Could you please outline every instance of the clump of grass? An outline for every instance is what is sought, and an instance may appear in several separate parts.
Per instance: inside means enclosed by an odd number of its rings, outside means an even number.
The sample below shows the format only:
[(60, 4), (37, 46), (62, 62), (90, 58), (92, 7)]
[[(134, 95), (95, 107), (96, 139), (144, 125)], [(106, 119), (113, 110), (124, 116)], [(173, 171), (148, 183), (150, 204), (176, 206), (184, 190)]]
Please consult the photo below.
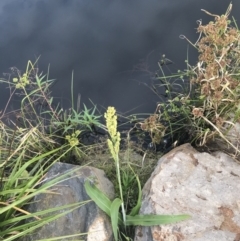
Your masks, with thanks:
[[(0, 133), (1, 137), (0, 154), (0, 218), (0, 240), (9, 241), (18, 239), (32, 232), (36, 229), (77, 208), (88, 202), (76, 203), (34, 213), (30, 213), (26, 210), (26, 206), (34, 196), (43, 193), (51, 192), (50, 188), (68, 177), (69, 173), (57, 177), (47, 181), (45, 178), (45, 174), (52, 165), (68, 154), (74, 146), (73, 146), (72, 142), (53, 149), (46, 152), (45, 145), (46, 141), (53, 141), (47, 137), (42, 138), (43, 136), (36, 127), (31, 127), (23, 129), (17, 129), (14, 131), (1, 121), (0, 122)], [(63, 213), (56, 215), (55, 211), (66, 209)], [(25, 222), (31, 218), (32, 222)]]
[[(74, 109), (74, 106), (66, 111), (53, 104), (53, 99), (50, 94), (49, 88), (54, 81), (48, 79), (47, 75), (38, 74), (38, 69), (35, 63), (29, 61), (24, 73), (13, 67), (12, 72), (7, 79), (1, 79), (0, 83), (8, 86), (10, 97), (6, 105), (5, 109), (1, 111), (0, 122), (0, 221), (0, 240), (15, 240), (29, 233), (68, 212), (85, 204), (86, 202), (68, 205), (61, 207), (36, 213), (30, 213), (26, 211), (26, 206), (31, 199), (36, 195), (45, 192), (50, 192), (49, 188), (65, 179), (69, 173), (57, 177), (47, 181), (44, 177), (49, 168), (57, 161), (71, 162), (73, 155), (79, 158), (85, 155), (90, 147), (85, 146), (81, 141), (81, 134), (87, 131), (91, 131), (94, 125), (101, 127), (103, 126), (97, 121), (100, 117), (95, 114), (96, 108), (88, 109), (85, 105), (83, 110), (79, 111)], [(20, 104), (19, 109), (12, 111), (8, 110), (15, 98), (20, 99)], [(61, 209), (69, 209), (58, 215), (53, 213)], [(31, 222), (24, 222), (30, 218), (34, 219)]]

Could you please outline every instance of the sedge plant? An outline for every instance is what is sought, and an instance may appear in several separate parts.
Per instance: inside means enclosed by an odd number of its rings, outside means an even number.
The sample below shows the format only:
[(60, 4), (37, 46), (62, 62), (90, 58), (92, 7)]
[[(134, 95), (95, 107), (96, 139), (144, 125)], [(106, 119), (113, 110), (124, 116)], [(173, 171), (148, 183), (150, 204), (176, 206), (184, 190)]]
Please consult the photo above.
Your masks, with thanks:
[[(106, 114), (105, 112), (106, 125), (109, 134), (109, 138), (107, 141), (109, 150), (114, 162), (116, 169), (116, 179), (118, 180), (119, 190), (119, 196), (112, 201), (102, 192), (98, 189), (94, 182), (86, 181), (85, 186), (86, 191), (90, 198), (95, 202), (98, 207), (102, 210), (110, 217), (113, 231), (114, 237), (116, 241), (123, 237), (127, 237), (126, 230), (126, 226), (136, 226), (134, 225), (149, 226), (167, 224), (187, 219), (191, 216), (185, 214), (181, 215), (158, 215), (148, 214), (144, 215), (138, 214), (141, 206), (142, 194), (140, 182), (138, 177), (134, 172), (133, 174), (135, 177), (138, 184), (138, 198), (136, 206), (127, 214), (125, 208), (123, 192), (122, 188), (121, 167), (121, 162), (119, 158), (119, 153), (121, 137), (119, 132), (117, 130), (117, 118), (116, 111), (114, 107), (108, 107)], [(122, 236), (120, 235), (120, 231), (122, 231)]]

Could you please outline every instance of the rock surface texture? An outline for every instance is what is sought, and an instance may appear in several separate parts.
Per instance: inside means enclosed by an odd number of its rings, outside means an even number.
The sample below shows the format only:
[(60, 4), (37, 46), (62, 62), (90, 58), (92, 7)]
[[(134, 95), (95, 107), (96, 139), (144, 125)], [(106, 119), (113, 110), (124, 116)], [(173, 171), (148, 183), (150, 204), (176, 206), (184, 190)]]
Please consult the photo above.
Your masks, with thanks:
[[(61, 239), (62, 240), (75, 240), (98, 241), (108, 241), (113, 240), (111, 225), (109, 218), (91, 201), (77, 209), (38, 229), (37, 229), (35, 233), (20, 239), (24, 241), (46, 239), (52, 240), (50, 238), (89, 232), (88, 235)], [(84, 181), (88, 178), (93, 176), (97, 180), (98, 186), (110, 199), (114, 199), (114, 191), (112, 183), (105, 177), (104, 172), (98, 169), (90, 167), (83, 167), (71, 173), (70, 176), (75, 176), (60, 183), (51, 188), (56, 194), (42, 194), (35, 196), (33, 203), (29, 206), (28, 211), (35, 212), (61, 206), (68, 204), (89, 200), (84, 187)], [(50, 179), (66, 172), (77, 166), (63, 163), (57, 163), (48, 171), (46, 178)], [(60, 214), (63, 210), (56, 212), (56, 214)]]
[(216, 152), (211, 155), (207, 153), (200, 153), (193, 148), (190, 144), (185, 144), (174, 149), (159, 160), (158, 165), (143, 189), (143, 201), (140, 214), (190, 214), (192, 219), (170, 225), (157, 226), (151, 227), (137, 227), (135, 234), (135, 241), (200, 241), (240, 241), (240, 164), (222, 152)]

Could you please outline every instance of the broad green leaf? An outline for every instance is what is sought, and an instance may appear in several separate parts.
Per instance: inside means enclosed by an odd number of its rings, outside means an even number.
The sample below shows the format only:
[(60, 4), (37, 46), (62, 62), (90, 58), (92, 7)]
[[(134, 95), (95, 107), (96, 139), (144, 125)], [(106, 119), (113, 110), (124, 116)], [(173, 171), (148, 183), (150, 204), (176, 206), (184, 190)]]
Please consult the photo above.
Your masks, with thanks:
[[(96, 204), (96, 205), (110, 217), (111, 217), (111, 207), (112, 203), (105, 194), (96, 187), (96, 185), (92, 184), (90, 184), (88, 180), (84, 183), (85, 189), (88, 195)], [(119, 225), (123, 225), (123, 222), (121, 217), (119, 213), (118, 217), (118, 221)]]
[(149, 226), (165, 224), (170, 224), (176, 222), (185, 220), (190, 218), (190, 215), (182, 214), (184, 215), (155, 215), (149, 214), (151, 215), (137, 215), (133, 216), (127, 215), (126, 218), (126, 224), (127, 226), (132, 225)]
[(111, 216), (111, 221), (114, 237), (115, 240), (118, 240), (118, 228), (119, 222), (118, 224), (119, 214), (119, 207), (121, 206), (122, 202), (122, 200), (118, 198), (117, 198), (112, 202), (110, 210)]
[(109, 198), (101, 191), (97, 188), (95, 184), (90, 184), (89, 180), (86, 180), (84, 186), (86, 191), (88, 195), (96, 204), (96, 205), (110, 217), (111, 216), (110, 213), (111, 202)]

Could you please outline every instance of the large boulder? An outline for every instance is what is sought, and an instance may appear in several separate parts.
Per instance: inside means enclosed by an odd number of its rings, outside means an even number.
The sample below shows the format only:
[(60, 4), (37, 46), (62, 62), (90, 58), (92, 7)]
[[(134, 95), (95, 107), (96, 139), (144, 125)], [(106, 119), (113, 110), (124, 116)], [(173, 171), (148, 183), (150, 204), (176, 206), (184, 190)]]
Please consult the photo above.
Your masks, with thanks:
[[(48, 239), (51, 240), (51, 238), (82, 233), (89, 233), (85, 236), (81, 236), (61, 239), (62, 240), (76, 240), (99, 241), (109, 241), (113, 240), (111, 224), (109, 219), (92, 201), (65, 215), (36, 230), (33, 234), (26, 236), (20, 240), (25, 241), (44, 239)], [(90, 199), (86, 193), (84, 186), (84, 183), (87, 178), (94, 177), (97, 181), (98, 188), (104, 191), (104, 192), (110, 199), (114, 199), (114, 189), (112, 184), (105, 176), (104, 171), (91, 167), (82, 167), (69, 174), (71, 178), (60, 183), (52, 187), (51, 190), (55, 192), (55, 194), (46, 193), (35, 196), (28, 208), (29, 213), (36, 212), (73, 203), (89, 200)], [(50, 169), (45, 179), (50, 180), (58, 175), (65, 173), (77, 167), (73, 165), (64, 163), (56, 163)], [(58, 214), (64, 210), (61, 210), (54, 213)]]
[(143, 200), (140, 214), (191, 214), (191, 219), (170, 225), (155, 226), (151, 227), (137, 227), (135, 234), (135, 241), (200, 241), (240, 241), (240, 165), (234, 160), (227, 155), (221, 152), (216, 152), (211, 155), (207, 153), (200, 153), (193, 148), (190, 144), (185, 144), (174, 149), (162, 157), (159, 161), (155, 170), (143, 188)]

